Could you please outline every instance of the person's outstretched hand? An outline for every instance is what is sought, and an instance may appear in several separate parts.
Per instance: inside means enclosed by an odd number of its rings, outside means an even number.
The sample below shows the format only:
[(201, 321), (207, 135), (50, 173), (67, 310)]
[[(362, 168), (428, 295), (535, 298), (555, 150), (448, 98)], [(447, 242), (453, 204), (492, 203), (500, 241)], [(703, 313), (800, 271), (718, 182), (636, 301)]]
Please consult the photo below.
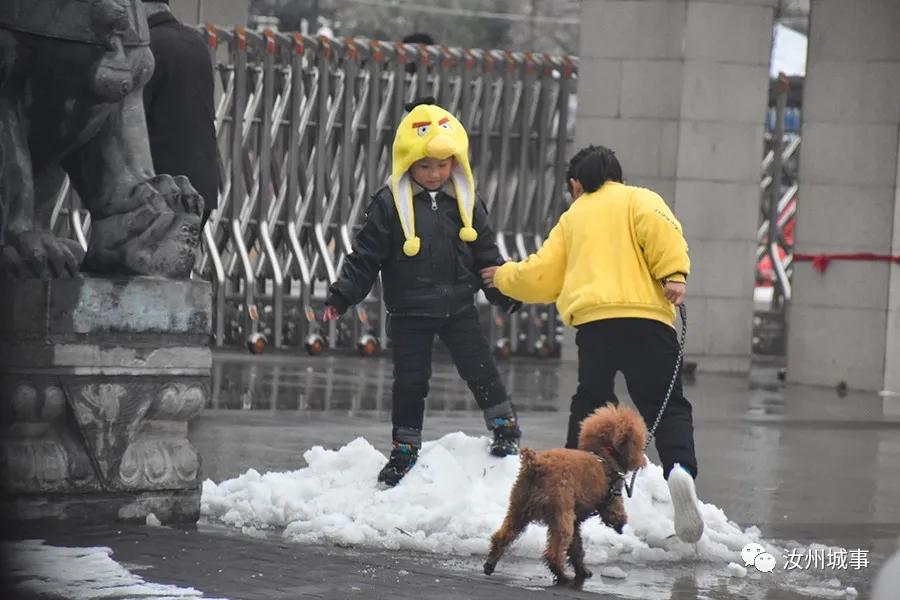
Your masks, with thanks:
[(480, 272), (483, 282), (485, 288), (493, 288), (494, 286), (493, 282), (495, 273), (499, 267), (496, 266), (491, 266), (480, 270)]
[(338, 320), (341, 316), (337, 309), (333, 306), (328, 305), (325, 309), (323, 316), (323, 321), (328, 322)]
[(665, 289), (664, 293), (666, 298), (675, 305), (681, 305), (684, 301), (686, 294), (686, 284), (681, 282), (667, 281), (665, 284)]

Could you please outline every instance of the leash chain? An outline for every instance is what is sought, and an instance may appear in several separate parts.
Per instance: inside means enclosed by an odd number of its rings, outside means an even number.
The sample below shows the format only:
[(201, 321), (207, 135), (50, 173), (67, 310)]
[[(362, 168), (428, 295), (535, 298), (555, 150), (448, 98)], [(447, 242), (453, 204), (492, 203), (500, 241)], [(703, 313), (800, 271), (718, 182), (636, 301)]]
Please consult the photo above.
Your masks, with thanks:
[[(648, 435), (644, 445), (644, 452), (646, 452), (664, 413), (679, 376), (683, 359), (687, 327), (687, 319), (686, 306), (682, 304), (678, 306), (682, 324), (678, 353), (676, 358), (674, 370), (665, 396), (655, 420), (652, 426), (648, 431)], [(625, 482), (625, 486), (628, 498), (632, 497), (637, 470), (633, 471), (630, 483)]]

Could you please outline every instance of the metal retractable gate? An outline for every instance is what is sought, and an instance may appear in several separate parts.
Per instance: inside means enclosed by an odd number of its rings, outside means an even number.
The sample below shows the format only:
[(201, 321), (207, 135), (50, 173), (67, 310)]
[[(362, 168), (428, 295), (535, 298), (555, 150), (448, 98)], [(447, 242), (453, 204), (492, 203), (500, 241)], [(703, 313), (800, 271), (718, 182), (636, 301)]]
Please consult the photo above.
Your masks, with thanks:
[[(355, 348), (367, 356), (386, 346), (385, 310), (379, 285), (349, 316), (329, 325), (319, 322), (327, 286), (336, 278), (362, 220), (369, 197), (388, 180), (393, 134), (406, 102), (427, 94), (458, 116), (468, 131), (475, 184), (493, 219), (501, 252), (507, 259), (520, 260), (534, 252), (565, 207), (565, 164), (573, 131), (577, 62), (574, 58), (491, 50), (414, 45), (354, 38), (310, 38), (301, 34), (208, 26), (202, 29), (222, 86), (215, 115), (221, 166), (219, 205), (203, 231), (203, 250), (194, 275), (214, 282), (215, 344), (243, 344), (261, 334), (274, 347), (304, 347), (314, 355), (328, 348)], [(554, 355), (558, 350), (559, 320), (552, 306), (530, 306), (510, 317), (481, 304), (498, 354)], [(89, 235), (89, 222), (65, 184), (59, 195), (57, 229), (84, 241)]]

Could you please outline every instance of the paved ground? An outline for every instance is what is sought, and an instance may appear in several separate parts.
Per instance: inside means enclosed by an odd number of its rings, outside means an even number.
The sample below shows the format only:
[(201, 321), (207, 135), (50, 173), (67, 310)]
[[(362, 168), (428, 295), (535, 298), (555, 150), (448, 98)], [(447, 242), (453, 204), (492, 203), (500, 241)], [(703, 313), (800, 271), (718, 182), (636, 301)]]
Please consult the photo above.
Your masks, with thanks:
[(455, 600), (466, 598), (490, 600), (506, 598), (596, 598), (595, 594), (565, 588), (528, 590), (504, 577), (487, 578), (476, 571), (453, 570), (407, 553), (389, 554), (384, 552), (286, 543), (276, 537), (257, 539), (220, 528), (204, 527), (194, 530), (125, 526), (110, 530), (106, 528), (81, 528), (34, 531), (50, 544), (59, 546), (80, 545), (110, 547), (116, 560), (146, 580), (202, 590), (207, 597), (255, 600), (284, 600), (300, 598), (418, 599)]
[[(864, 598), (879, 564), (894, 550), (900, 528), (900, 399), (858, 394), (838, 395), (835, 390), (779, 386), (772, 370), (761, 369), (751, 379), (700, 374), (685, 390), (695, 407), (700, 474), (697, 491), (704, 500), (720, 506), (736, 523), (759, 526), (765, 538), (869, 550), (870, 568), (837, 573), (843, 584), (855, 586)], [(317, 547), (286, 543), (278, 535), (259, 539), (203, 523), (197, 530), (139, 527), (74, 529), (40, 528), (15, 535), (41, 537), (59, 545), (98, 545), (113, 548), (114, 557), (148, 580), (194, 587), (213, 597), (262, 598), (663, 598), (677, 600), (708, 598), (787, 599), (817, 597), (784, 577), (749, 577), (738, 587), (707, 565), (686, 563), (640, 568), (629, 566), (626, 580), (596, 577), (579, 590), (551, 587), (544, 568), (535, 561), (513, 561), (491, 579), (480, 574), (478, 558), (399, 554), (356, 548)], [(270, 356), (249, 360), (243, 355), (217, 355), (210, 408), (192, 423), (190, 436), (203, 457), (205, 476), (218, 481), (254, 468), (261, 472), (302, 467), (302, 452), (316, 444), (337, 448), (361, 435), (382, 449), (389, 443), (390, 364), (383, 360), (348, 357), (302, 357)], [(503, 370), (520, 411), (526, 445), (539, 448), (559, 446), (563, 437), (569, 397), (575, 388), (572, 365), (523, 360), (504, 363)], [(426, 426), (426, 440), (454, 431), (481, 434), (483, 425), (466, 388), (450, 365), (436, 365)], [(834, 575), (824, 572), (808, 574), (820, 582)]]

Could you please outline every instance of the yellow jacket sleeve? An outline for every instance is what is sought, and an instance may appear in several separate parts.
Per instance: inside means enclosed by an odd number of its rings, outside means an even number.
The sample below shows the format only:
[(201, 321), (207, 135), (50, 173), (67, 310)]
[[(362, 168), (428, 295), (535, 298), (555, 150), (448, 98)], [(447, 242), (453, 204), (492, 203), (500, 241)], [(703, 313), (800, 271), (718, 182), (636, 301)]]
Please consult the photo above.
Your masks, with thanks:
[(636, 239), (642, 251), (653, 278), (659, 280), (665, 279), (684, 282), (686, 277), (690, 272), (690, 262), (687, 243), (683, 236), (682, 227), (672, 212), (660, 196), (648, 190), (641, 190), (633, 195), (632, 201), (633, 220)]
[(555, 302), (561, 291), (566, 271), (566, 248), (563, 222), (561, 220), (551, 231), (548, 238), (537, 252), (529, 256), (526, 260), (518, 262), (507, 262), (496, 271), (493, 284), (505, 295), (527, 303), (548, 303)]

